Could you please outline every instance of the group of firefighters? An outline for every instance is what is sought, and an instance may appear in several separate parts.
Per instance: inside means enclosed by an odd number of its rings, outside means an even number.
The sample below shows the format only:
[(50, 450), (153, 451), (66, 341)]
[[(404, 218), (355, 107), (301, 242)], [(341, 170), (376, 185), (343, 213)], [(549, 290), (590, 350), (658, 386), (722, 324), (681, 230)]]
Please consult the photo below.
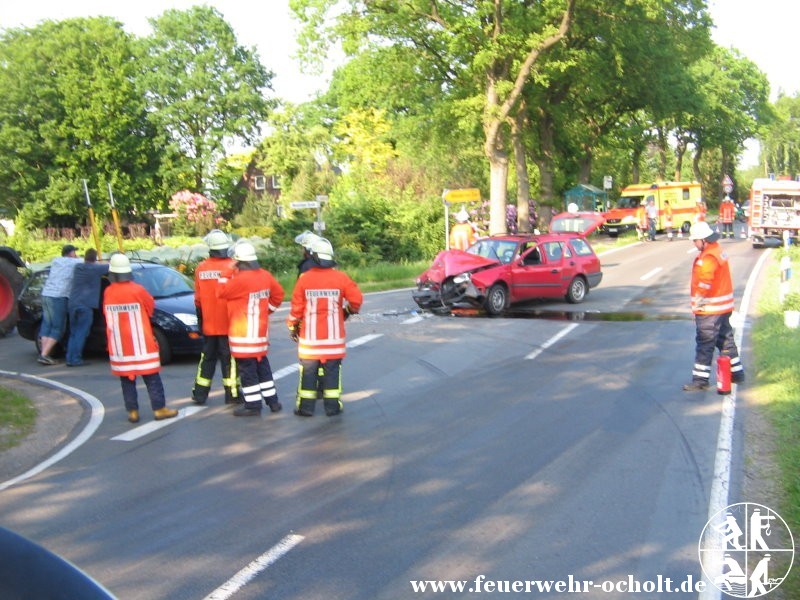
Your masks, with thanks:
[[(192, 400), (200, 406), (207, 402), (217, 362), (220, 363), (226, 404), (236, 404), (234, 416), (259, 416), (264, 406), (275, 412), (282, 410), (268, 358), (270, 316), (284, 301), (284, 290), (272, 274), (260, 266), (254, 246), (246, 241), (233, 242), (224, 231), (214, 230), (206, 236), (210, 257), (198, 264), (195, 273), (195, 301), (199, 326), (204, 336), (204, 344), (192, 392)], [(361, 308), (363, 296), (356, 283), (336, 267), (332, 244), (326, 239), (308, 232), (295, 239), (303, 246), (304, 255), (291, 299), (291, 309), (286, 322), (291, 340), (297, 342), (300, 371), (294, 414), (313, 417), (317, 398), (322, 398), (326, 414), (331, 417), (342, 412), (341, 363), (346, 354), (344, 321)], [(135, 379), (138, 375), (144, 379), (155, 418), (159, 420), (176, 416), (178, 411), (166, 407), (158, 348), (150, 323), (155, 301), (144, 288), (132, 280), (129, 258), (121, 253), (110, 258), (109, 271), (110, 284), (105, 292), (103, 306), (106, 318), (109, 355), (112, 373), (120, 377), (129, 422), (140, 421)]]

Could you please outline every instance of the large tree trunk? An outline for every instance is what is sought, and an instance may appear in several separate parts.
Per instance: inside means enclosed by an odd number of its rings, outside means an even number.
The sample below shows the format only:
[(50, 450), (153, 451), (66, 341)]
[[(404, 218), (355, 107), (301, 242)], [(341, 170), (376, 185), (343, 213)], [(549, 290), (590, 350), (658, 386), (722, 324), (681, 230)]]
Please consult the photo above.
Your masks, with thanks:
[[(555, 169), (554, 162), (555, 150), (554, 125), (550, 113), (540, 107), (537, 111), (538, 120), (537, 127), (540, 151), (536, 161), (539, 171), (539, 199), (540, 205), (555, 206), (554, 199), (554, 177)], [(549, 223), (549, 219), (540, 215), (544, 219), (544, 223)], [(561, 209), (559, 201), (557, 208)]]
[(632, 151), (631, 159), (632, 179), (631, 184), (637, 184), (640, 182), (641, 172), (641, 161), (644, 149), (641, 145), (636, 145)]
[(657, 129), (657, 139), (659, 159), (658, 164), (658, 179), (664, 182), (667, 178), (666, 174), (667, 162), (667, 148), (668, 148), (666, 132), (663, 126), (659, 126)]
[(700, 164), (702, 156), (703, 150), (702, 146), (698, 142), (693, 158), (692, 166), (693, 172), (693, 176), (694, 180), (699, 182), (702, 181), (702, 176), (700, 168)]
[(675, 151), (675, 160), (676, 160), (674, 176), (674, 181), (682, 181), (682, 165), (684, 156), (687, 149), (688, 143), (687, 139), (679, 134), (678, 136)]
[(514, 154), (514, 160), (517, 183), (517, 231), (522, 232), (530, 232), (530, 182), (528, 174), (525, 148), (522, 137), (525, 126), (525, 107), (522, 103), (512, 122), (512, 139)]

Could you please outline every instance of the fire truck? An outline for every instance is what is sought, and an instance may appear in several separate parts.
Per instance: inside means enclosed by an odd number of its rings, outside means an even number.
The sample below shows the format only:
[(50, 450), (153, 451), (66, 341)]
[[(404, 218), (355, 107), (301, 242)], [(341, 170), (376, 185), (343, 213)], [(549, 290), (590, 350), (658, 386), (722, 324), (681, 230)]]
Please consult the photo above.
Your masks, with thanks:
[(753, 181), (750, 194), (749, 221), (749, 237), (754, 248), (762, 248), (767, 240), (772, 239), (782, 244), (785, 234), (796, 243), (800, 230), (800, 182), (789, 179), (778, 179), (758, 178)]
[(673, 213), (673, 229), (688, 233), (690, 226), (694, 222), (697, 203), (702, 201), (702, 188), (699, 182), (656, 182), (649, 184), (636, 184), (627, 186), (623, 189), (615, 207), (604, 214), (606, 221), (601, 230), (613, 237), (627, 230), (635, 229), (637, 224), (636, 212), (638, 207), (644, 204), (652, 197), (659, 212), (656, 230), (664, 230), (664, 202), (668, 201)]

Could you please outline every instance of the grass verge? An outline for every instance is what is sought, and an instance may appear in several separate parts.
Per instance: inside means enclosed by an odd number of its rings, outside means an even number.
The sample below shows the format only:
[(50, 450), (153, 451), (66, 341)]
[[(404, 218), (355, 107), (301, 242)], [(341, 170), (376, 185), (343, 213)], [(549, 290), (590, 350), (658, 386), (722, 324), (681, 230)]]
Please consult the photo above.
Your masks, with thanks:
[(33, 430), (36, 419), (36, 410), (31, 401), (22, 395), (9, 389), (0, 386), (0, 451), (13, 447)]
[[(751, 334), (753, 358), (750, 370), (754, 387), (753, 394), (765, 408), (769, 421), (773, 428), (775, 447), (779, 449), (775, 457), (780, 475), (778, 490), (781, 495), (780, 506), (772, 507), (780, 513), (795, 537), (800, 533), (800, 446), (800, 360), (800, 329), (788, 329), (784, 323), (783, 308), (780, 303), (780, 258), (785, 252), (780, 249), (775, 260), (770, 261), (765, 284), (757, 306), (759, 316), (755, 322)], [(800, 598), (800, 570), (796, 566), (779, 589), (783, 598)], [(793, 247), (789, 254), (793, 264), (797, 264), (800, 259), (800, 249)], [(795, 279), (789, 279), (791, 291), (800, 291), (800, 283)]]

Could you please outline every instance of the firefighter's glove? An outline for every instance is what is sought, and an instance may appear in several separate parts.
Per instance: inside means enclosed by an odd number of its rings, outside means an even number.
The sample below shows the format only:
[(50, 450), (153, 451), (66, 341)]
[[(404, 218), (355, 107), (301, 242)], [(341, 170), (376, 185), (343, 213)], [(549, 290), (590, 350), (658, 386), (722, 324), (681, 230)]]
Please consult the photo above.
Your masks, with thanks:
[(298, 342), (299, 339), (300, 323), (296, 322), (297, 323), (287, 324), (289, 331), (289, 335), (290, 339), (294, 342)]
[(200, 306), (196, 305), (197, 326), (199, 331), (202, 332), (202, 311)]
[(353, 314), (357, 314), (349, 307), (351, 306), (347, 305), (343, 307), (343, 317), (345, 321)]

